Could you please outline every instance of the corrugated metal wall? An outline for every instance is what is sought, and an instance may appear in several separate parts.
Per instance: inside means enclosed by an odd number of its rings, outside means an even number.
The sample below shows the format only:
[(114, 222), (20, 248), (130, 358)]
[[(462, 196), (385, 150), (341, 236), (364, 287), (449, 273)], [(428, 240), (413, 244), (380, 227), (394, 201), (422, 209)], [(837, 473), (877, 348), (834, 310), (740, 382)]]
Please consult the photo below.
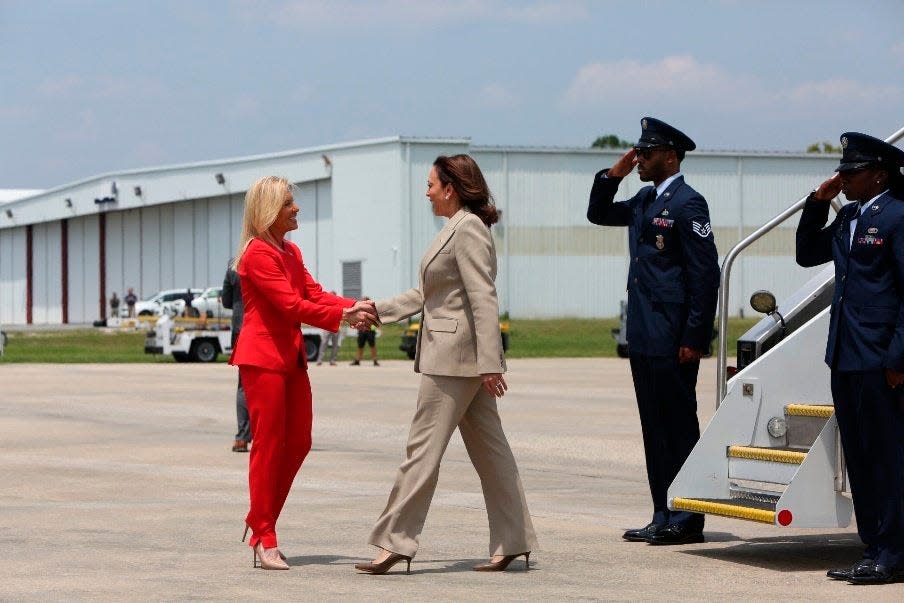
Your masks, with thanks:
[(26, 226), (0, 230), (0, 323), (26, 323)]
[[(497, 280), (503, 307), (516, 317), (613, 316), (619, 312), (619, 301), (625, 298), (628, 253), (626, 229), (594, 226), (586, 220), (586, 211), (593, 174), (615, 162), (619, 152), (599, 153), (476, 148), (472, 153), (484, 171), (504, 218), (495, 230), (500, 258), (500, 274)], [(705, 155), (688, 154), (681, 168), (687, 182), (707, 198), (720, 257), (746, 235), (808, 192), (832, 172), (838, 160), (830, 157)], [(747, 297), (758, 288), (772, 289), (780, 299), (792, 292), (815, 271), (799, 268), (794, 261), (794, 234), (797, 218), (748, 249), (734, 266), (729, 313), (736, 316), (747, 304)], [(616, 200), (627, 199), (643, 185), (634, 173), (623, 181)]]
[[(161, 290), (181, 288), (202, 288), (221, 284), (225, 273), (227, 263), (234, 253), (240, 231), (243, 208), (243, 194), (233, 194), (116, 212), (106, 213), (106, 294), (108, 299), (115, 291), (121, 298), (130, 287), (142, 299), (150, 296)], [(70, 271), (70, 280), (77, 273)]]
[(99, 248), (99, 223), (98, 216), (86, 216), (68, 220), (68, 237), (69, 247), (68, 256), (69, 272), (68, 318), (71, 323), (88, 323), (98, 318), (100, 305)]
[[(620, 152), (472, 147), (464, 140), (425, 141), (402, 139), (315, 153), (255, 159), (241, 164), (241, 171), (226, 178), (237, 188), (264, 173), (300, 173), (302, 180), (297, 197), (301, 210), (301, 229), (288, 236), (301, 245), (309, 271), (329, 289), (342, 290), (341, 262), (362, 261), (362, 292), (376, 298), (391, 295), (416, 284), (420, 258), (444, 221), (433, 216), (425, 195), (427, 174), (436, 155), (470, 152), (482, 166), (503, 216), (494, 230), (499, 261), (497, 282), (501, 309), (516, 317), (603, 317), (616, 315), (624, 295), (627, 266), (627, 229), (592, 226), (585, 216), (593, 174), (614, 162)], [(134, 206), (160, 187), (163, 176), (152, 170), (148, 174), (130, 173), (120, 195), (134, 207), (106, 212), (106, 299), (115, 291), (121, 298), (130, 286), (144, 298), (164, 289), (221, 284), (227, 261), (235, 252), (243, 211), (243, 191), (168, 202)], [(723, 254), (742, 237), (810, 190), (835, 168), (837, 157), (690, 153), (682, 167), (688, 183), (708, 198), (719, 253)], [(753, 290), (766, 287), (784, 298), (815, 271), (798, 268), (793, 259), (795, 218), (750, 249), (735, 266), (729, 312), (736, 316)], [(89, 322), (99, 317), (99, 216), (92, 214), (69, 218), (69, 322)], [(62, 321), (60, 221), (33, 224), (33, 323), (53, 323)], [(0, 228), (0, 322), (25, 323), (25, 227)], [(175, 197), (179, 186), (214, 181), (203, 165), (193, 179), (193, 168), (177, 168), (164, 193)], [(635, 174), (623, 181), (618, 199), (628, 198), (642, 186)], [(56, 207), (57, 196), (74, 193), (58, 191), (35, 203)], [(142, 197), (131, 200), (132, 182), (147, 183)], [(107, 181), (74, 185), (73, 190), (101, 188)], [(27, 216), (38, 209), (25, 204), (15, 212)]]

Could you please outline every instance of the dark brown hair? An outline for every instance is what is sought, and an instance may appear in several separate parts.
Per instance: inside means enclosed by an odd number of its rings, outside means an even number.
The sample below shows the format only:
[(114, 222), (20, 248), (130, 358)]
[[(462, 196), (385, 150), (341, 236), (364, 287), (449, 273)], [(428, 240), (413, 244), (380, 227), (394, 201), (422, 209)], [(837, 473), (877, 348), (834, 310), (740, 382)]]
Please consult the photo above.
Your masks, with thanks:
[(499, 213), (493, 204), (494, 200), (483, 175), (478, 165), (469, 155), (461, 154), (452, 156), (438, 156), (433, 164), (440, 182), (444, 185), (451, 184), (463, 205), (476, 215), (489, 227), (496, 223), (499, 218)]

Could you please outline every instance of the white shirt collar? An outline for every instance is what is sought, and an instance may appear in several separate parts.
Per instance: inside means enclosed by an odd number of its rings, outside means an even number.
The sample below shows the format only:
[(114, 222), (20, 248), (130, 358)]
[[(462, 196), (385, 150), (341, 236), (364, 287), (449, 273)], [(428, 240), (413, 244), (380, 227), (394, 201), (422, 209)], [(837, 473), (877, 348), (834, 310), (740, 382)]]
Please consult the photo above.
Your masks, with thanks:
[[(887, 189), (874, 197), (867, 202), (863, 204), (858, 215), (862, 215), (863, 211), (868, 207), (875, 201), (880, 197), (890, 191)], [(855, 218), (856, 220), (856, 215)]]
[(669, 177), (658, 185), (656, 188), (656, 194), (657, 198), (661, 195), (674, 180), (683, 175), (679, 172)]

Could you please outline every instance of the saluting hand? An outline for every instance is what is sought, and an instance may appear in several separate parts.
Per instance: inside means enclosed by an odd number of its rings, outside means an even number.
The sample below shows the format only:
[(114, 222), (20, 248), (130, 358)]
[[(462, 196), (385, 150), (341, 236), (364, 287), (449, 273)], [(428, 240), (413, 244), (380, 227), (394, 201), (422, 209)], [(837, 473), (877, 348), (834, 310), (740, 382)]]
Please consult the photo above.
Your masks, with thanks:
[(637, 163), (636, 156), (636, 150), (631, 148), (611, 167), (607, 173), (608, 176), (613, 177), (624, 177), (631, 173)]
[(814, 200), (827, 202), (838, 196), (841, 191), (841, 181), (840, 174), (836, 173), (830, 178), (823, 182), (816, 190), (812, 196)]

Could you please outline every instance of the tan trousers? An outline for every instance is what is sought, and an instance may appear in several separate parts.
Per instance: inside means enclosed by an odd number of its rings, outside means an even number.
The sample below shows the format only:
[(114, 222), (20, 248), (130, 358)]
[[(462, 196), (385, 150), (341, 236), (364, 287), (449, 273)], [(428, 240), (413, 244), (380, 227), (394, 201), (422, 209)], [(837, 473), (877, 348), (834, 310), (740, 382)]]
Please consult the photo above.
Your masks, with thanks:
[(535, 549), (536, 539), (515, 460), (502, 428), (495, 399), (482, 388), (480, 377), (451, 377), (422, 375), (417, 408), (410, 430), (406, 451), (406, 459), (400, 467), (386, 507), (372, 530), (368, 543), (390, 551), (413, 557), (418, 549), (418, 536), (422, 530), (437, 483), (440, 462), (453, 432), (458, 427), (470, 458), (480, 478), (488, 515), (490, 535), (489, 554), (494, 555), (516, 554)]

